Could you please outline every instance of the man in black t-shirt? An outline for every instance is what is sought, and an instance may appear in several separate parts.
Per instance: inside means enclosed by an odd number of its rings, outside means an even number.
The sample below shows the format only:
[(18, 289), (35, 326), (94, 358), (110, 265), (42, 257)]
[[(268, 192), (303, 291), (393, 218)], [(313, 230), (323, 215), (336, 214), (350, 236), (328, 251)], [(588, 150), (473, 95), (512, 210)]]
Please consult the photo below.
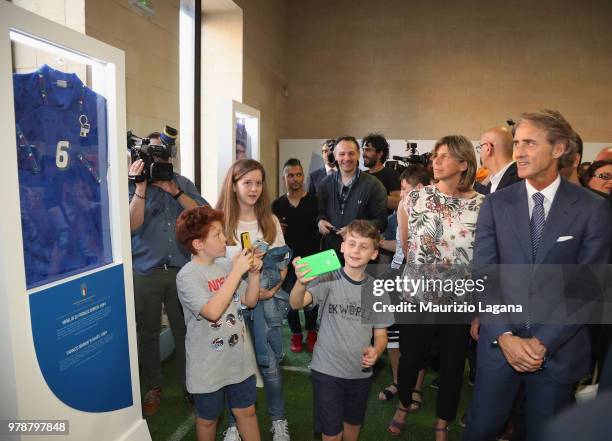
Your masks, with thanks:
[(379, 180), (385, 187), (387, 194), (387, 208), (389, 215), (397, 208), (400, 198), (400, 179), (398, 173), (389, 167), (385, 167), (385, 163), (389, 155), (389, 145), (383, 134), (372, 133), (363, 138), (362, 143), (362, 151), (364, 166), (368, 168), (368, 172)]
[[(283, 176), (288, 192), (274, 201), (272, 205), (272, 211), (279, 219), (284, 235), (286, 244), (293, 250), (294, 256), (305, 257), (319, 252), (320, 246), (320, 238), (317, 225), (318, 204), (316, 196), (304, 190), (304, 173), (300, 160), (291, 158), (285, 164), (283, 170)], [(292, 334), (290, 348), (292, 352), (301, 352), (303, 348), (303, 336), (298, 312), (290, 309), (287, 318)], [(312, 351), (317, 338), (316, 323), (318, 309), (315, 307), (304, 310), (307, 334), (307, 351)], [(292, 264), (282, 287), (286, 292), (290, 292), (296, 280), (295, 273)]]

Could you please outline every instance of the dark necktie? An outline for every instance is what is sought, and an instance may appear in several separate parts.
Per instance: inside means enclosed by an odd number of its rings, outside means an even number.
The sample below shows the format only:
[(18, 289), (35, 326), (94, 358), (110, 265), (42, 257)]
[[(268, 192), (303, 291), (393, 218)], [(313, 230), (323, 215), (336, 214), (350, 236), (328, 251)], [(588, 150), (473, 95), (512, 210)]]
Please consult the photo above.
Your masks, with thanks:
[(535, 261), (545, 223), (545, 216), (543, 203), (544, 199), (543, 194), (538, 192), (532, 195), (532, 198), (534, 202), (534, 206), (530, 223), (530, 233), (531, 239), (533, 260)]

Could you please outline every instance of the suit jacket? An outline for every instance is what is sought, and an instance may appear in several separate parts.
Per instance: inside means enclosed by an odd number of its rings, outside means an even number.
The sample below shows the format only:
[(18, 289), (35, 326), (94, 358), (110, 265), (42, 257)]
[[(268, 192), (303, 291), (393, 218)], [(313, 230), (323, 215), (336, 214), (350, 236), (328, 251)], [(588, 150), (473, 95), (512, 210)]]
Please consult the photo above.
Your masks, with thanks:
[(610, 413), (612, 406), (612, 391), (585, 403), (573, 406), (562, 413), (552, 421), (542, 439), (542, 441), (573, 441), (577, 440), (600, 441), (608, 441), (612, 439), (612, 427), (609, 423)]
[[(523, 180), (518, 175), (517, 167), (516, 162), (513, 162), (504, 173), (495, 191), (498, 191)], [(474, 188), (477, 192), (481, 194), (486, 195), (490, 193), (491, 185), (490, 183), (485, 186), (478, 182), (474, 182)]]
[[(498, 284), (485, 294), (484, 301), (493, 302), (501, 300), (506, 304), (521, 304), (537, 314), (530, 327), (525, 327), (525, 311), (521, 317), (506, 315), (481, 315), (480, 342), (492, 342), (508, 330), (522, 337), (534, 336), (541, 340), (547, 349), (546, 374), (562, 382), (577, 381), (589, 368), (589, 341), (586, 329), (580, 321), (589, 314), (588, 306), (593, 304), (588, 297), (591, 290), (573, 287), (573, 293), (578, 292), (585, 297), (568, 306), (567, 289), (567, 271), (575, 271), (569, 278), (588, 272), (576, 271), (577, 265), (607, 264), (610, 259), (612, 214), (607, 202), (588, 191), (562, 179), (548, 214), (535, 260), (532, 256), (526, 183), (518, 183), (489, 195), (485, 200), (480, 211), (476, 231), (474, 254), (475, 269), (495, 268)], [(479, 344), (479, 360), (493, 368), (503, 365), (506, 361), (500, 350), (491, 344)], [(569, 323), (567, 319), (573, 306), (582, 314)], [(583, 284), (592, 280), (587, 278), (576, 282)]]
[(309, 176), (309, 181), (308, 192), (316, 196), (320, 181), (327, 176), (327, 173), (325, 167), (314, 170)]

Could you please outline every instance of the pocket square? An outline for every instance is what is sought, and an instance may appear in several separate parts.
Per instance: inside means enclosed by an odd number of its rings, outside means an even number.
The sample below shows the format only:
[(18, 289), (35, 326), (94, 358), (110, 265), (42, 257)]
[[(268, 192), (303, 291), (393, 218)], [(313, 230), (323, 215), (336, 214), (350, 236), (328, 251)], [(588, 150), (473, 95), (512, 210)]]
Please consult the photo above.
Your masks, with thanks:
[(564, 242), (573, 239), (573, 236), (560, 236), (557, 240), (557, 242)]

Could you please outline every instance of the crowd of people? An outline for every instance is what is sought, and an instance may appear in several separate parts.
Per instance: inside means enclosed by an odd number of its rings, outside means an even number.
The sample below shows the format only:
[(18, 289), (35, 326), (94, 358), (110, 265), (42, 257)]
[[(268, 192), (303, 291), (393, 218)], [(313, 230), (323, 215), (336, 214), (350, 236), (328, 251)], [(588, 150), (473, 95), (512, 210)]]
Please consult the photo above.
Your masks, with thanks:
[[(405, 432), (407, 415), (421, 410), (424, 375), (435, 356), (438, 392), (431, 439), (447, 441), (449, 425), (456, 420), (465, 427), (463, 440), (539, 440), (565, 431), (555, 417), (571, 404), (577, 383), (591, 372), (593, 382), (600, 381), (600, 391), (612, 388), (612, 359), (610, 327), (586, 323), (544, 320), (530, 308), (519, 318), (455, 312), (452, 320), (435, 313), (420, 314), (409, 323), (389, 311), (369, 320), (362, 298), (377, 277), (417, 279), (423, 265), (436, 266), (450, 280), (462, 276), (448, 268), (486, 268), (506, 265), (531, 265), (531, 277), (503, 293), (506, 302), (527, 305), (539, 292), (554, 289), (549, 272), (537, 270), (551, 265), (608, 265), (612, 248), (612, 147), (604, 149), (586, 169), (582, 163), (582, 140), (559, 111), (525, 112), (514, 126), (497, 126), (483, 133), (476, 148), (464, 135), (443, 136), (436, 142), (428, 164), (408, 164), (401, 173), (386, 165), (390, 145), (381, 133), (368, 134), (360, 142), (350, 135), (328, 140), (320, 146), (325, 166), (307, 176), (298, 159), (288, 159), (281, 172), (287, 192), (272, 202), (266, 188), (266, 170), (254, 159), (238, 159), (229, 170), (214, 208), (200, 197), (193, 183), (176, 173), (173, 181), (130, 183), (130, 210), (139, 359), (145, 390), (143, 413), (150, 416), (158, 410), (162, 395), (159, 343), (161, 309), (164, 304), (175, 340), (177, 365), (185, 387), (185, 398), (195, 407), (197, 440), (215, 440), (218, 419), (227, 407), (229, 426), (224, 434), (226, 441), (261, 439), (255, 411), (257, 372), (262, 378), (274, 441), (290, 441), (280, 364), (283, 357), (282, 325), (286, 318), (291, 332), (290, 351), (313, 351), (311, 366), (315, 430), (325, 440), (357, 440), (365, 417), (374, 364), (387, 351), (392, 380), (378, 395), (379, 400), (399, 400), (386, 431), (398, 437)], [(341, 263), (341, 269), (317, 276), (299, 258), (334, 249)], [(415, 304), (453, 305), (454, 292), (390, 292), (391, 296)], [(468, 415), (457, 415), (467, 358), (473, 392)], [(547, 292), (548, 309), (555, 310), (560, 301)], [(130, 176), (142, 173), (141, 161), (130, 166)], [(298, 311), (304, 309), (306, 342)], [(597, 309), (587, 299), (585, 309)]]

